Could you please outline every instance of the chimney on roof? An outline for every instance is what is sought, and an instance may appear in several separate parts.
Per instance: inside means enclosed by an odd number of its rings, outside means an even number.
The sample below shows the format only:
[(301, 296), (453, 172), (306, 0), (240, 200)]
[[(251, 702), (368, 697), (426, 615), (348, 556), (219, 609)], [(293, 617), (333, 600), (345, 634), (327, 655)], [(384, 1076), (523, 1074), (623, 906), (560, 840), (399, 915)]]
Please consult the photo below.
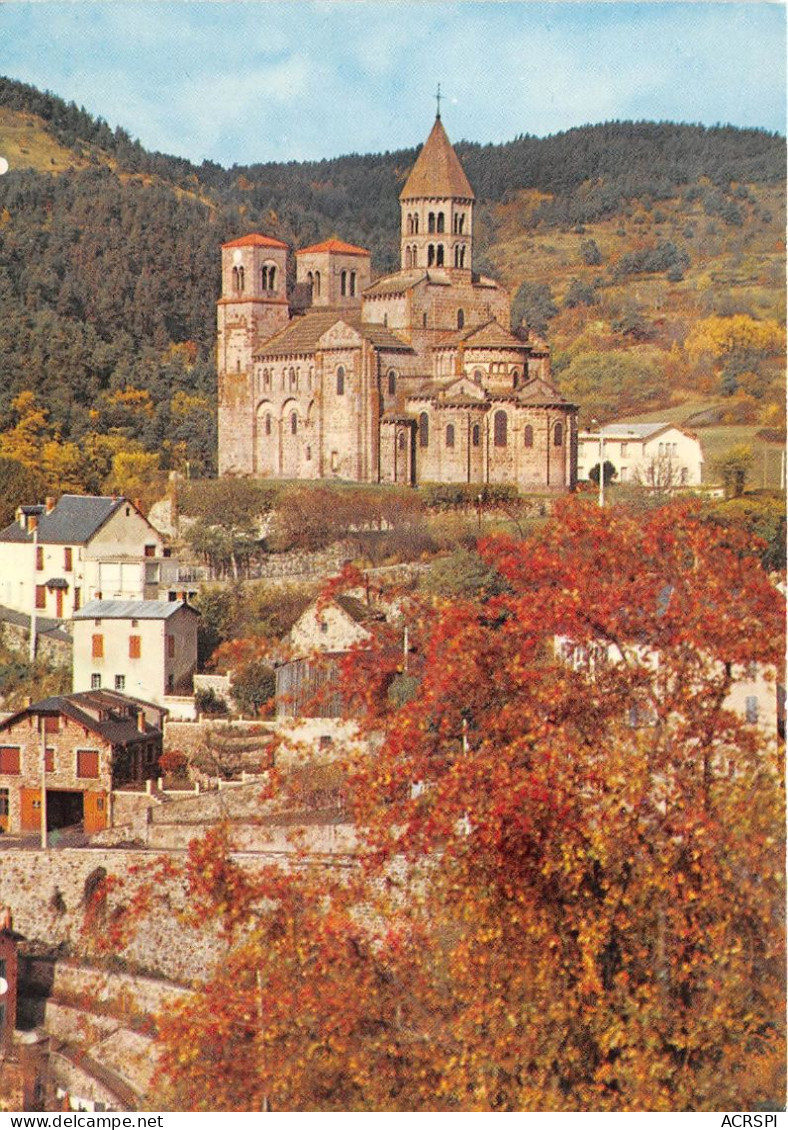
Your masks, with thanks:
[(13, 924), (12, 913), (10, 907), (6, 905), (0, 911), (0, 932), (6, 931), (11, 932), (13, 928)]
[(32, 514), (27, 516), (27, 529), (32, 532), (36, 530), (38, 526), (38, 516)]
[(45, 500), (45, 510), (47, 514), (51, 513), (55, 507), (55, 499), (51, 496), (47, 496)]
[(146, 729), (146, 720), (145, 713), (143, 709), (138, 709), (137, 714), (137, 725), (138, 731), (144, 733)]

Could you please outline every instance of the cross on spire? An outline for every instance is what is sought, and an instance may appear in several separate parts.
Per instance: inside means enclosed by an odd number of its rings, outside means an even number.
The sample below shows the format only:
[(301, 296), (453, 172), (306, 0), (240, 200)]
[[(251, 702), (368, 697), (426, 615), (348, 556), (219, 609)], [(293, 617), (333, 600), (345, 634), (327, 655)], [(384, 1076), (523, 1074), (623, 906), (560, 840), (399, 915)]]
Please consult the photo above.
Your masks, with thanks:
[(441, 94), (440, 87), (440, 83), (438, 83), (436, 96), (437, 104), (437, 112), (436, 116), (439, 120), (441, 116), (440, 111)]

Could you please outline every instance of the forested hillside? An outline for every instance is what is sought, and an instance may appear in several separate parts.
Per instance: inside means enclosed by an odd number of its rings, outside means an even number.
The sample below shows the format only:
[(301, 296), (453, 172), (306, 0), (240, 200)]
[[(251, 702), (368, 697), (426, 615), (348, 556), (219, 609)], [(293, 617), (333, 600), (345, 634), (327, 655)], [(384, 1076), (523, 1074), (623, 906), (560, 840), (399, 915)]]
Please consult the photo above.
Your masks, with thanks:
[[(209, 474), (214, 466), (215, 373), (213, 351), (220, 243), (250, 230), (264, 230), (296, 247), (335, 234), (370, 248), (375, 272), (398, 267), (399, 191), (417, 150), (312, 162), (222, 167), (147, 152), (124, 132), (55, 97), (0, 78), (0, 149), (11, 168), (0, 180), (0, 455), (21, 461), (59, 488), (133, 490), (174, 465)], [(702, 408), (715, 425), (780, 429), (783, 423), (785, 139), (765, 132), (683, 125), (616, 122), (582, 127), (546, 139), (524, 136), (499, 147), (459, 142), (456, 147), (477, 194), (476, 267), (496, 274), (515, 295), (515, 315), (546, 334), (553, 347), (556, 379), (583, 406), (585, 417), (676, 410), (680, 419)]]

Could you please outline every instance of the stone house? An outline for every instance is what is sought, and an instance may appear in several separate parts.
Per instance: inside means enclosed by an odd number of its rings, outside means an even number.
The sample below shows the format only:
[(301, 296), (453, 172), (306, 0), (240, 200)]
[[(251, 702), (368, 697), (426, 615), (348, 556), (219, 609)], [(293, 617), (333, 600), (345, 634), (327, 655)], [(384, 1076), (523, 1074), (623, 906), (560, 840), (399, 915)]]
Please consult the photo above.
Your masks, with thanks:
[(161, 706), (169, 706), (172, 697), (190, 697), (193, 693), (193, 679), (197, 665), (197, 629), (200, 614), (184, 601), (92, 600), (73, 615), (73, 672), (72, 685), (74, 692), (107, 688), (132, 695)]
[(359, 598), (344, 594), (327, 601), (317, 601), (307, 608), (292, 627), (288, 639), (288, 658), (275, 665), (277, 718), (342, 718), (347, 715), (340, 688), (342, 657), (356, 647), (363, 646), (371, 637), (369, 625), (386, 619), (383, 612)]
[(165, 550), (161, 536), (131, 501), (121, 497), (63, 495), (57, 502), (48, 498), (45, 504), (20, 507), (15, 521), (0, 532), (0, 559), (3, 565), (0, 580), (0, 605), (24, 614), (54, 620), (68, 619), (91, 599), (148, 599), (158, 597)]
[(665, 491), (685, 486), (699, 486), (703, 480), (703, 450), (697, 437), (669, 423), (622, 423), (610, 423), (595, 431), (582, 431), (578, 437), (578, 481), (588, 480), (590, 471), (599, 466), (601, 442), (604, 461), (612, 464), (616, 471), (617, 481), (621, 483), (639, 483), (644, 486)]
[(157, 777), (162, 744), (162, 726), (166, 710), (154, 704), (105, 690), (51, 697), (22, 709), (0, 722), (0, 831), (15, 833), (37, 833), (42, 827), (42, 786), (45, 791), (45, 817), (48, 831), (81, 823), (89, 835), (113, 824), (113, 792), (123, 786), (144, 787), (145, 780)]
[(288, 249), (283, 242), (255, 232), (231, 241), (222, 247), (222, 293), (218, 303), (219, 473), (288, 479), (338, 479), (413, 485), (429, 481), (511, 483), (528, 490), (570, 490), (576, 481), (576, 409), (551, 385), (549, 351), (542, 339), (524, 330), (510, 331), (510, 295), (497, 281), (472, 270), (474, 193), (438, 116), (401, 192), (401, 270), (372, 281), (369, 252), (334, 238), (296, 252), (296, 288), (287, 294)]

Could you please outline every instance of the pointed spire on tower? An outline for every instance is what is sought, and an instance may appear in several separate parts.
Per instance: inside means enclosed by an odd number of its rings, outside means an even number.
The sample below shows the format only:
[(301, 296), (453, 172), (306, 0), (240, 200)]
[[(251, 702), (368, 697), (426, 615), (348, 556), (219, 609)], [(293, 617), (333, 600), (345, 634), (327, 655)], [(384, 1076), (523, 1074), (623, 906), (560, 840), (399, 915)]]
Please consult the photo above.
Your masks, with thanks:
[(441, 92), (440, 87), (440, 83), (438, 83), (437, 90), (436, 98), (437, 102), (437, 109), (436, 118), (440, 119), (441, 115), (440, 112)]

